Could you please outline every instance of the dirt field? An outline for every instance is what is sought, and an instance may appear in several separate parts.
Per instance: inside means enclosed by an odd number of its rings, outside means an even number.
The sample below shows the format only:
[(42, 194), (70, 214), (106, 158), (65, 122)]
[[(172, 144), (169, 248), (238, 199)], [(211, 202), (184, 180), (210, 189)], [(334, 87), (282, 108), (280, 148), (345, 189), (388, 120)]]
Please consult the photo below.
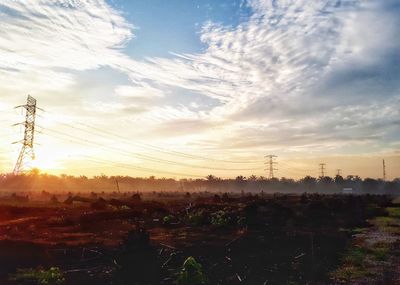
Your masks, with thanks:
[[(371, 229), (371, 220), (388, 216), (387, 207), (396, 208), (398, 204), (391, 204), (392, 198), (385, 196), (315, 195), (270, 195), (262, 197), (256, 195), (210, 194), (183, 194), (179, 193), (144, 195), (130, 194), (109, 196), (96, 195), (60, 197), (21, 202), (10, 199), (3, 201), (0, 207), (0, 284), (41, 284), (37, 279), (32, 278), (15, 278), (17, 270), (30, 268), (45, 271), (54, 266), (62, 273), (63, 279), (58, 284), (84, 285), (121, 284), (326, 284), (345, 283), (352, 279), (336, 278), (331, 274), (343, 265), (343, 257), (354, 241), (353, 235), (362, 228)], [(194, 257), (196, 264), (201, 266), (201, 279), (183, 280), (182, 266), (189, 256)]]

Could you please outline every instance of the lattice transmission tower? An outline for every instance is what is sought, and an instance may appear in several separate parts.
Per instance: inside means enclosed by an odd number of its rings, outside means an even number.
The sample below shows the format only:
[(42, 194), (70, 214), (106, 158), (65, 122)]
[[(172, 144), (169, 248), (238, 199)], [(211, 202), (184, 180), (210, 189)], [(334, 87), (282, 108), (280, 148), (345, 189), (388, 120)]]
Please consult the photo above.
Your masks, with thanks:
[(22, 141), (14, 142), (17, 143), (22, 143), (22, 147), (15, 165), (13, 173), (17, 175), (22, 173), (27, 170), (25, 168), (28, 164), (28, 162), (32, 162), (35, 158), (34, 147), (35, 123), (36, 113), (37, 110), (36, 101), (32, 96), (28, 95), (27, 104), (15, 107), (16, 109), (21, 107), (26, 109), (25, 122), (17, 124), (16, 125), (20, 124), (24, 126), (24, 137)]
[(274, 170), (279, 170), (276, 168), (274, 168), (274, 165), (278, 163), (277, 162), (273, 160), (278, 156), (274, 155), (267, 155), (264, 157), (268, 159), (267, 163), (266, 161), (265, 163), (268, 167), (269, 168), (265, 169), (269, 171), (269, 176), (268, 174), (269, 179), (275, 178), (274, 177)]
[(319, 164), (320, 170), (320, 176), (321, 178), (325, 177), (325, 173), (326, 167), (325, 169), (326, 164), (325, 163), (321, 163)]
[(383, 166), (382, 164), (383, 168), (383, 181), (386, 181), (386, 168), (385, 161), (383, 158)]

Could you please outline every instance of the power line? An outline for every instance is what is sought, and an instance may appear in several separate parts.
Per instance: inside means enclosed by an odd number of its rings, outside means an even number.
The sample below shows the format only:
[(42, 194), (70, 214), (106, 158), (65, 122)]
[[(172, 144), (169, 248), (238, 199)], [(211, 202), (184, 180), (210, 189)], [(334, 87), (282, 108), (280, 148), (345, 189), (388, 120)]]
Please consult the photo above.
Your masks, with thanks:
[(141, 154), (136, 153), (115, 147), (106, 145), (103, 145), (99, 143), (84, 139), (64, 133), (60, 131), (46, 128), (40, 126), (41, 129), (48, 131), (67, 137), (70, 142), (72, 138), (76, 142), (80, 143), (80, 142), (93, 145), (92, 146), (100, 147), (112, 150), (113, 152), (117, 152), (134, 156), (143, 160), (159, 163), (171, 165), (178, 165), (192, 168), (203, 169), (213, 170), (232, 171), (244, 171), (257, 170), (260, 168), (233, 168), (235, 169), (227, 168), (222, 168), (203, 166), (194, 165), (182, 162), (177, 162), (175, 161), (158, 158), (152, 156)]
[[(92, 162), (103, 165), (112, 166), (125, 169), (129, 169), (136, 170), (152, 174), (157, 173), (162, 174), (166, 174), (180, 176), (191, 177), (200, 178), (204, 178), (204, 176), (198, 175), (193, 175), (176, 172), (159, 170), (158, 169), (148, 168), (138, 166), (126, 163), (118, 162), (113, 161), (109, 160), (100, 159), (86, 155), (80, 155), (80, 157), (88, 158), (85, 160), (91, 162)], [(69, 139), (69, 141), (78, 143), (79, 144), (88, 146), (93, 147), (93, 145), (87, 143), (83, 143), (75, 139)], [(44, 133), (42, 134), (53, 138), (54, 137), (65, 140), (66, 139), (59, 135), (51, 135)], [(88, 167), (84, 168), (82, 169), (88, 169), (86, 168)]]
[(298, 170), (291, 168), (282, 167), (279, 161), (280, 168), (279, 169), (281, 172), (285, 172), (293, 174), (299, 176), (304, 176), (302, 177), (309, 176), (309, 171), (304, 170), (302, 171), (303, 170)]
[[(158, 158), (152, 156), (141, 154), (136, 153), (122, 149), (110, 146), (104, 145), (94, 142), (88, 140), (84, 140), (85, 142), (93, 144), (97, 146), (102, 146), (100, 147), (111, 149), (118, 152), (135, 156), (143, 160), (159, 163), (167, 164), (172, 165), (179, 165), (192, 168), (197, 168), (213, 170), (236, 171), (241, 171), (256, 170), (259, 168), (245, 168), (235, 169), (225, 168), (221, 168), (202, 166), (193, 165), (182, 162), (177, 162), (175, 161)], [(81, 139), (64, 133), (62, 132), (49, 129), (41, 127), (45, 130), (58, 133), (66, 136), (74, 138), (79, 140)]]
[(283, 166), (282, 165), (287, 168), (291, 170), (297, 170), (299, 172), (311, 172), (315, 171), (315, 169), (305, 168), (297, 166), (293, 166), (293, 164), (286, 161), (281, 161), (280, 160), (279, 165)]
[[(130, 139), (114, 133), (105, 130), (100, 128), (95, 127), (85, 123), (77, 122), (76, 124), (80, 125), (98, 132), (95, 136), (100, 134), (103, 138), (105, 134), (113, 139), (117, 138), (121, 139), (129, 144), (131, 144), (147, 149), (167, 154), (185, 158), (197, 159), (209, 161), (228, 163), (253, 164), (255, 163), (259, 163), (262, 161), (254, 160), (232, 160), (220, 159), (185, 153), (183, 152), (166, 149), (158, 146), (136, 142), (134, 142)], [(71, 128), (87, 132), (87, 129), (79, 128), (53, 118), (51, 118), (59, 123)]]
[(204, 178), (204, 176), (200, 175), (193, 175), (176, 172), (167, 171), (159, 170), (137, 166), (132, 165), (130, 164), (118, 162), (113, 162), (113, 161), (95, 158), (93, 158), (89, 156), (82, 156), (87, 158), (87, 161), (91, 161), (91, 162), (103, 164), (108, 166), (112, 165), (119, 168), (130, 169), (147, 172), (152, 174), (155, 173), (165, 174), (181, 176), (189, 177)]
[(102, 133), (103, 134), (107, 134), (113, 137), (114, 138), (116, 137), (128, 142), (132, 144), (134, 144), (140, 147), (149, 149), (157, 151), (163, 153), (182, 157), (187, 158), (198, 159), (202, 160), (219, 162), (230, 163), (238, 163), (242, 164), (258, 163), (261, 161), (254, 160), (240, 161), (234, 160), (230, 160), (218, 159), (209, 157), (205, 157), (197, 155), (189, 154), (183, 152), (171, 150), (159, 147), (154, 145), (141, 143), (137, 142), (133, 142), (130, 140), (122, 136), (91, 126), (87, 124), (81, 123), (77, 123), (79, 124)]

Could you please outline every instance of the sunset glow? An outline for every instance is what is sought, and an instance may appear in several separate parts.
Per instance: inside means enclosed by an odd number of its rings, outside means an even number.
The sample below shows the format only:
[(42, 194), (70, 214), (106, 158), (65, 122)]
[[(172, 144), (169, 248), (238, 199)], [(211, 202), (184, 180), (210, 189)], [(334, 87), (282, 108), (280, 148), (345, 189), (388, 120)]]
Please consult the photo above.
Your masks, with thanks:
[(0, 0), (0, 285), (349, 285), (400, 284), (400, 0)]
[(12, 171), (21, 146), (12, 142), (23, 139), (23, 129), (11, 125), (24, 121), (24, 113), (12, 108), (24, 104), (28, 93), (36, 98), (40, 109), (37, 114), (35, 140), (36, 159), (33, 165), (47, 172), (92, 175), (102, 173), (138, 176), (203, 177), (211, 173), (221, 177), (248, 176), (252, 174), (266, 176), (264, 155), (277, 154), (277, 176), (299, 178), (307, 175), (318, 176), (320, 163), (327, 163), (327, 173), (332, 176), (341, 168), (343, 175), (382, 178), (382, 159), (387, 162), (387, 176), (391, 179), (400, 176), (399, 135), (400, 102), (399, 53), (400, 47), (398, 7), (390, 1), (317, 1), (312, 3), (279, 1), (156, 1), (150, 6), (141, 1), (21, 1), (3, 0), (0, 7), (0, 94), (1, 125), (0, 157), (3, 171)]

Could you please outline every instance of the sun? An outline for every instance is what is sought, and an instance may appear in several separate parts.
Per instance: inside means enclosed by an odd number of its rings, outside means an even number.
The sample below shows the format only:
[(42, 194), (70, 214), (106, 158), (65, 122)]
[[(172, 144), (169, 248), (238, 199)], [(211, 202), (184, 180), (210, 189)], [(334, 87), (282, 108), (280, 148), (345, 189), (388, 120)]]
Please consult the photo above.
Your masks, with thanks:
[(58, 169), (60, 168), (60, 163), (52, 158), (46, 157), (47, 158), (42, 158), (33, 160), (31, 166), (33, 167), (31, 168), (36, 168), (43, 171), (46, 171)]
[(35, 155), (34, 159), (29, 162), (29, 167), (33, 169), (35, 168), (43, 172), (51, 172), (63, 169), (63, 165), (67, 156), (67, 155), (63, 150), (62, 152), (63, 147), (52, 138), (47, 136), (40, 135), (38, 137), (39, 141), (38, 141), (34, 151)]

